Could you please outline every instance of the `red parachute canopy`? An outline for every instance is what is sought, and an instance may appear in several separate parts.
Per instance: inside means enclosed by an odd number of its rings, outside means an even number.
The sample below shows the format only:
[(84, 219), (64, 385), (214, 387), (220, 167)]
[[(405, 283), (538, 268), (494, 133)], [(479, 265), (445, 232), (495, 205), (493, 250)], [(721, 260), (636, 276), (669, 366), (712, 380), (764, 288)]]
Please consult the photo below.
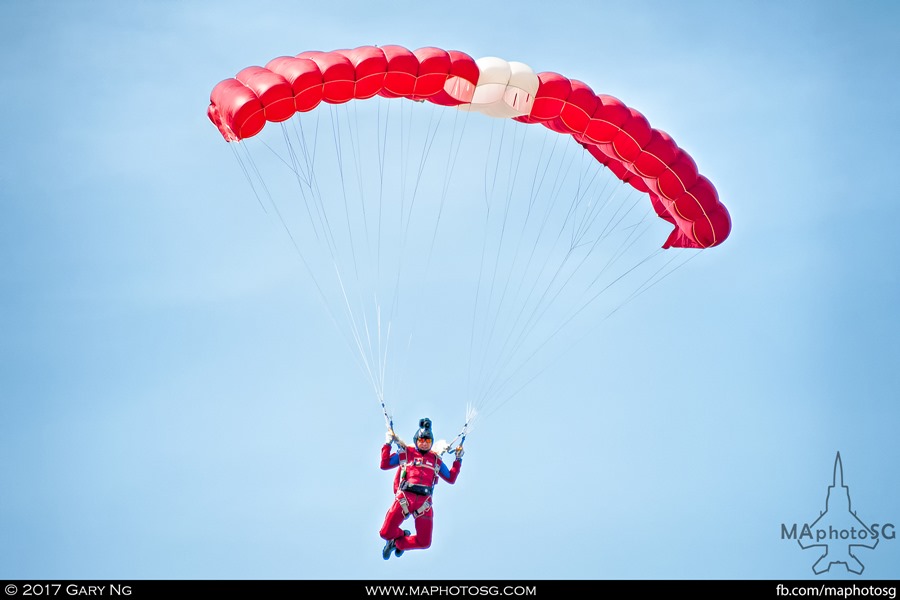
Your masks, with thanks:
[(648, 194), (657, 215), (676, 226), (662, 247), (703, 248), (720, 245), (731, 232), (730, 217), (711, 182), (699, 173), (695, 161), (664, 132), (651, 127), (646, 118), (614, 97), (593, 92), (585, 83), (551, 72), (535, 74), (527, 65), (491, 57), (475, 60), (465, 53), (428, 47), (412, 51), (399, 46), (364, 46), (356, 49), (301, 53), (294, 57), (277, 57), (263, 67), (251, 66), (216, 85), (211, 94), (208, 115), (227, 141), (237, 141), (259, 134), (267, 121), (278, 122), (288, 120), (294, 113), (311, 111), (322, 102), (336, 104), (377, 96), (418, 100), (530, 123), (540, 123), (554, 131), (570, 135), (621, 180)]

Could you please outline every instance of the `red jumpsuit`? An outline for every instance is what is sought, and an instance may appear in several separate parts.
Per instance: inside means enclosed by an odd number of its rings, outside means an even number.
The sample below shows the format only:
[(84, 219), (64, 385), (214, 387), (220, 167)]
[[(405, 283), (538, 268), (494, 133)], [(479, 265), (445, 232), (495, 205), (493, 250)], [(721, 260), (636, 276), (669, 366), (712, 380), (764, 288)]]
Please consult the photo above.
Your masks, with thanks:
[[(395, 499), (387, 513), (379, 535), (386, 540), (395, 540), (396, 548), (401, 551), (412, 549), (425, 549), (431, 545), (434, 513), (431, 494), (424, 495), (400, 488), (405, 487), (420, 491), (424, 488), (433, 488), (438, 482), (439, 477), (451, 484), (455, 483), (461, 469), (462, 459), (456, 459), (449, 471), (436, 453), (431, 451), (423, 454), (415, 446), (409, 446), (403, 451), (391, 454), (391, 444), (385, 444), (381, 451), (381, 469), (386, 470), (397, 468), (394, 484)], [(406, 536), (400, 526), (409, 515), (415, 518), (415, 534)], [(405, 467), (405, 485), (401, 487), (401, 474)]]

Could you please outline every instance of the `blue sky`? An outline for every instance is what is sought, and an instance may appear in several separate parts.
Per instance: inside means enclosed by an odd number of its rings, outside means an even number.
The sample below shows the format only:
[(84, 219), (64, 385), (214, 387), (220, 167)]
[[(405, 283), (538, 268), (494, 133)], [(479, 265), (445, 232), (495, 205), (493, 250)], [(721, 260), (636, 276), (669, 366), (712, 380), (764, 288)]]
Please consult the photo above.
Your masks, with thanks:
[[(520, 4), (458, 2), (453, 5), (353, 2), (330, 8), (295, 2), (33, 2), (0, 4), (6, 142), (0, 152), (0, 482), (0, 576), (10, 578), (95, 578), (382, 579), (425, 578), (482, 579), (811, 578), (817, 554), (779, 536), (781, 523), (812, 521), (824, 507), (836, 452), (840, 451), (854, 509), (867, 522), (900, 523), (898, 407), (900, 336), (896, 191), (890, 183), (895, 161), (899, 8), (892, 2), (665, 2)], [(438, 486), (433, 548), (383, 562), (378, 530), (391, 499), (391, 475), (377, 468), (384, 416), (350, 349), (334, 326), (272, 212), (262, 210), (227, 144), (205, 117), (209, 94), (216, 82), (277, 56), (370, 44), (459, 49), (474, 57), (497, 56), (580, 80), (635, 107), (689, 151), (731, 212), (734, 233), (604, 321), (593, 336), (571, 336), (563, 354), (472, 433), (458, 484)], [(433, 417), (438, 438), (455, 436), (467, 407), (440, 338), (472, 325), (460, 315), (410, 353), (405, 383), (391, 405), (399, 433), (410, 439), (419, 416)], [(837, 565), (820, 578), (898, 578), (900, 540), (888, 540), (858, 553), (867, 570), (859, 577)]]

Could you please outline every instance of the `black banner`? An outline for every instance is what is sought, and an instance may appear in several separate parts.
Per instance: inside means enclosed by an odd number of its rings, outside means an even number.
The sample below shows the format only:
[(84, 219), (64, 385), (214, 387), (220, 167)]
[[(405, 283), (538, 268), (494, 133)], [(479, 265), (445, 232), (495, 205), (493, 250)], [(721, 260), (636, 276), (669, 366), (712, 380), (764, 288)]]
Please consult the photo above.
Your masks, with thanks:
[(182, 594), (240, 594), (254, 597), (261, 595), (310, 593), (324, 596), (366, 598), (393, 598), (414, 597), (437, 598), (513, 598), (554, 597), (561, 594), (582, 593), (636, 594), (665, 596), (672, 595), (717, 598), (751, 594), (757, 598), (823, 597), (896, 599), (897, 580), (852, 580), (842, 581), (790, 580), (497, 580), (453, 581), (326, 580), (8, 580), (0, 582), (6, 598), (61, 597), (132, 597), (137, 598), (178, 597)]

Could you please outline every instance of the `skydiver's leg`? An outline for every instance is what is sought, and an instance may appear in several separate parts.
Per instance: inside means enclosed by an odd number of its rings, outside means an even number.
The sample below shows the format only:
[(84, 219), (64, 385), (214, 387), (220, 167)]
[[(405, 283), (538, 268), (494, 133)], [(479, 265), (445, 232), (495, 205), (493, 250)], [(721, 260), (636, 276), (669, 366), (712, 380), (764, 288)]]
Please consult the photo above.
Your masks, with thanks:
[(386, 540), (391, 540), (403, 536), (403, 531), (399, 528), (404, 520), (402, 507), (396, 498), (386, 514), (384, 522), (380, 531), (380, 537)]
[(425, 549), (430, 547), (432, 541), (433, 521), (433, 507), (424, 514), (415, 520), (415, 527), (416, 531), (414, 535), (403, 537), (399, 539), (395, 542), (398, 549), (402, 551), (413, 549)]

